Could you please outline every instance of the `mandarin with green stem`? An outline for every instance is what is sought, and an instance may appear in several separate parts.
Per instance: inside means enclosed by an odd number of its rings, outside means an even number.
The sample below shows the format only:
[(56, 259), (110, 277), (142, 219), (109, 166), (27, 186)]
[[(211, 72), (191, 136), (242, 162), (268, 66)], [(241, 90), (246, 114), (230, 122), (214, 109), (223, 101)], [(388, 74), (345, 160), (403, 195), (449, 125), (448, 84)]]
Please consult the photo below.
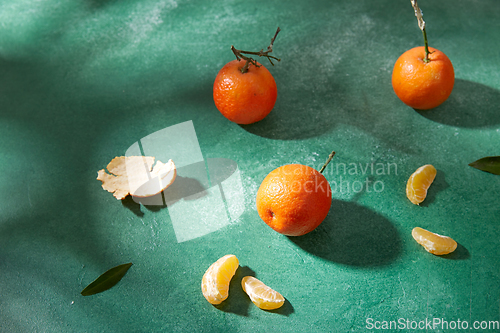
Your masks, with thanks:
[(422, 14), (416, 0), (411, 0), (419, 26), (422, 31), (424, 39), (424, 46), (413, 48), (403, 53), (397, 60), (394, 66), (392, 74), (392, 84), (394, 92), (402, 102), (411, 107), (418, 110), (426, 110), (434, 108), (440, 105), (447, 100), (453, 90), (455, 78), (454, 69), (450, 59), (442, 52), (434, 48), (429, 47)]
[(322, 172), (333, 156), (333, 151), (328, 160), (320, 171), (305, 165), (297, 164), (284, 165), (270, 172), (263, 180), (257, 192), (256, 201), (257, 210), (260, 217), (268, 226), (279, 233), (289, 236), (302, 236), (316, 229), (326, 217), (330, 209), (332, 201), (331, 187)]

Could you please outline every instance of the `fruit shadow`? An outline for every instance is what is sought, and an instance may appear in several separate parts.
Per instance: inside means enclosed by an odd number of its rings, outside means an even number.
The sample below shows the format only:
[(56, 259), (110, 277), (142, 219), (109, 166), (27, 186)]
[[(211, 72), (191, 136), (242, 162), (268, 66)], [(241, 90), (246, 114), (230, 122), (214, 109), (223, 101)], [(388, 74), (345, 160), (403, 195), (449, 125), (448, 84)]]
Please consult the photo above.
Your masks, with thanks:
[(101, 9), (106, 6), (116, 1), (114, 0), (89, 0), (85, 1), (86, 5), (93, 9)]
[[(249, 306), (256, 306), (252, 302), (241, 286), (242, 277), (249, 276), (257, 277), (256, 276), (255, 272), (247, 266), (240, 266), (231, 280), (229, 288), (229, 295), (227, 299), (219, 305), (214, 306), (218, 309), (225, 312), (232, 313), (242, 316), (248, 316)], [(292, 304), (285, 298), (285, 302), (282, 307), (274, 310), (262, 310), (270, 313), (274, 313), (287, 316), (294, 312)]]
[(470, 258), (470, 254), (468, 250), (464, 246), (457, 242), (457, 248), (451, 253), (440, 257), (450, 260), (466, 260)]
[(402, 242), (398, 231), (388, 219), (377, 213), (356, 203), (333, 200), (331, 209), (327, 217), (317, 229), (303, 236), (288, 238), (294, 243), (306, 251), (316, 256), (341, 264), (352, 266), (368, 268), (375, 268), (388, 265), (394, 261), (402, 254)]
[(437, 172), (435, 179), (429, 188), (425, 199), (421, 204), (420, 202), (420, 206), (425, 207), (427, 207), (431, 205), (435, 200), (438, 193), (448, 188), (449, 184), (446, 182), (444, 172), (438, 169)]
[[(339, 66), (340, 71), (334, 77), (324, 76), (326, 91), (319, 87), (307, 89), (299, 89), (292, 84), (289, 88), (284, 87), (280, 89), (276, 106), (267, 117), (260, 121), (249, 125), (240, 125), (242, 129), (252, 134), (270, 139), (287, 140), (300, 140), (318, 137), (327, 133), (331, 133), (333, 129), (337, 129), (347, 126), (354, 127), (375, 137), (391, 148), (413, 155), (416, 151), (410, 137), (398, 135), (401, 130), (401, 124), (391, 120), (392, 114), (380, 110), (389, 107), (385, 104), (388, 98), (380, 96), (395, 96), (391, 86), (367, 84), (363, 85), (352, 83), (347, 85), (341, 82), (339, 78), (348, 75), (347, 69), (342, 70), (343, 65), (350, 66), (342, 62)], [(396, 98), (394, 105), (400, 105), (400, 101)], [(288, 81), (294, 81), (291, 76)], [(311, 82), (316, 81), (311, 77)], [(390, 75), (386, 80), (390, 80)]]
[(262, 310), (270, 313), (274, 313), (279, 314), (284, 316), (288, 316), (293, 313), (294, 313), (294, 309), (291, 303), (285, 297), (285, 301), (284, 303), (280, 308), (273, 310)]
[(242, 278), (246, 276), (255, 276), (255, 272), (247, 266), (240, 266), (231, 280), (229, 287), (229, 295), (227, 299), (220, 304), (214, 306), (218, 309), (225, 312), (232, 313), (242, 316), (248, 316), (249, 307), (253, 304), (248, 296), (243, 290), (241, 284)]
[[(332, 115), (332, 107), (324, 105), (317, 101), (312, 101), (307, 98), (298, 98), (300, 94), (294, 91), (283, 91), (280, 95), (278, 100), (274, 108), (268, 116), (261, 120), (255, 123), (246, 125), (240, 125), (241, 128), (248, 132), (258, 136), (281, 140), (290, 140), (305, 139), (319, 136), (331, 130), (336, 124), (335, 119)], [(316, 99), (321, 100), (320, 95)], [(310, 105), (305, 104), (306, 100)], [(322, 121), (315, 121), (320, 118)], [(335, 84), (331, 83), (332, 87)]]
[(163, 192), (151, 197), (145, 198), (133, 198), (129, 196), (122, 200), (122, 205), (127, 208), (138, 217), (143, 217), (145, 213), (141, 210), (141, 206), (144, 206), (148, 211), (157, 212), (167, 207), (166, 203), (167, 201), (170, 206), (181, 200), (196, 200), (206, 195), (207, 195), (205, 186), (197, 179), (188, 177), (177, 176), (172, 185), (163, 191)]
[(496, 126), (500, 124), (500, 112), (498, 112), (498, 106), (500, 103), (500, 91), (482, 84), (456, 78), (454, 88), (448, 100), (438, 107), (434, 109), (422, 111), (423, 110), (415, 110), (422, 116), (436, 122), (451, 126), (475, 128), (488, 127)]

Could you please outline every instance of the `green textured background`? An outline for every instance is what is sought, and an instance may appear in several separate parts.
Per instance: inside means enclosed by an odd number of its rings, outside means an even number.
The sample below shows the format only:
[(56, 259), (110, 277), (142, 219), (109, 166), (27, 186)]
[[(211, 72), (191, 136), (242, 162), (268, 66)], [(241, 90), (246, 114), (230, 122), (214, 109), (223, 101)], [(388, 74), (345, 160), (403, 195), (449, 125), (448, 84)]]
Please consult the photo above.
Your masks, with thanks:
[[(367, 318), (380, 321), (441, 319), (449, 321), (500, 321), (499, 177), (471, 168), (467, 164), (483, 156), (500, 155), (500, 2), (496, 0), (421, 1), (430, 45), (446, 53), (455, 66), (456, 84), (450, 99), (437, 109), (419, 113), (401, 103), (393, 92), (390, 81), (393, 64), (401, 53), (423, 42), (409, 1), (312, 1), (56, 0), (0, 1), (0, 332), (263, 332), (367, 332)], [(95, 175), (115, 156), (123, 155), (131, 144), (156, 131), (192, 119), (204, 158), (226, 158), (238, 162), (245, 198), (245, 212), (227, 227), (191, 241), (177, 243), (168, 210), (121, 203), (103, 189)], [(303, 237), (291, 238), (275, 233), (260, 220), (255, 208), (255, 194), (265, 175), (280, 164), (297, 163), (320, 166), (332, 149), (337, 152), (332, 165), (396, 164), (398, 171), (389, 173), (336, 172), (334, 168), (325, 174), (331, 182), (378, 182), (384, 186), (380, 192), (337, 187), (329, 216), (317, 230)], [(270, 69), (278, 85), (278, 100), (272, 113), (260, 123), (241, 127), (224, 119), (212, 103), (212, 83), (219, 69), (234, 57), (228, 47), (258, 50), (267, 46), (278, 25), (281, 29), (273, 51), (282, 61)], [(229, 299), (218, 308), (211, 305), (201, 296), (200, 278), (211, 263), (229, 252), (239, 257), (241, 266), (234, 278)], [(280, 310), (269, 312), (254, 307), (238, 285), (243, 274), (252, 274), (283, 294), (288, 302)], [(430, 162), (439, 170), (426, 201), (419, 208), (405, 198), (405, 182), (415, 169)], [(411, 231), (416, 225), (454, 238), (460, 245), (455, 253), (444, 258), (431, 255), (412, 240)], [(118, 285), (103, 293), (86, 298), (79, 291), (110, 267), (127, 262), (135, 264)]]

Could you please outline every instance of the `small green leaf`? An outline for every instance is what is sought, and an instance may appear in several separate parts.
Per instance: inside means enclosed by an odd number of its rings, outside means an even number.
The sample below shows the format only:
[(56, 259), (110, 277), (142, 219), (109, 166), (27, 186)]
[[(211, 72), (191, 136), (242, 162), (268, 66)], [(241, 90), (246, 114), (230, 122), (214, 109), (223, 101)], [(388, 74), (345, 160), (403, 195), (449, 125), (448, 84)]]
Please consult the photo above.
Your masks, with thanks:
[(81, 295), (88, 296), (102, 292), (109, 289), (118, 283), (123, 277), (127, 273), (128, 269), (132, 266), (132, 263), (126, 263), (128, 264), (123, 264), (110, 269), (104, 273), (82, 290)]
[(478, 160), (469, 164), (469, 166), (476, 168), (483, 171), (491, 173), (496, 175), (500, 175), (500, 156), (488, 156), (490, 157), (485, 157)]

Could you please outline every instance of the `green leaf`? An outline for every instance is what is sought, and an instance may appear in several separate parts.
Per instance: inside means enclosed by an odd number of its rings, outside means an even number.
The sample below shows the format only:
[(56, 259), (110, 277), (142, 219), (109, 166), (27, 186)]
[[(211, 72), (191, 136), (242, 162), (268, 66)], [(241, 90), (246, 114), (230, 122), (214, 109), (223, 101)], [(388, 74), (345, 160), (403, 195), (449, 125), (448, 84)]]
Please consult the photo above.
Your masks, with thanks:
[(491, 173), (496, 175), (500, 175), (500, 156), (488, 156), (490, 157), (485, 157), (478, 160), (469, 164), (469, 166), (476, 168), (483, 171)]
[(104, 273), (82, 290), (81, 295), (88, 296), (108, 290), (119, 282), (127, 272), (132, 265), (132, 263), (126, 263), (128, 264), (123, 264), (110, 269)]

